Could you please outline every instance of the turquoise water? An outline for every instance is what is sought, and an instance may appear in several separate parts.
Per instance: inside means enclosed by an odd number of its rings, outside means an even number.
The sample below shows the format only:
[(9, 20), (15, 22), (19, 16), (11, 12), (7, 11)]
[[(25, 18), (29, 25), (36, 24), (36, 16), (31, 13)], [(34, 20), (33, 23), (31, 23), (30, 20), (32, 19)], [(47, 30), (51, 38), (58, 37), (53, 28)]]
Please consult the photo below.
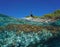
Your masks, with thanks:
[[(27, 33), (23, 31), (21, 31), (17, 36), (16, 31), (17, 30), (10, 31), (8, 30), (4, 30), (0, 31), (0, 47), (60, 47), (60, 31), (56, 31), (59, 33), (54, 34), (49, 30), (44, 29), (41, 31), (36, 32), (38, 33), (33, 32), (29, 32)], [(48, 26), (49, 25), (56, 26), (60, 27), (60, 20), (56, 20), (55, 22), (48, 22), (50, 23), (41, 22), (43, 23), (39, 22), (28, 21), (26, 20), (21, 19), (18, 21), (14, 20), (12, 21), (8, 20), (10, 21), (4, 20), (6, 21), (1, 21), (0, 24), (0, 26), (5, 26), (9, 24), (26, 24), (40, 26)]]

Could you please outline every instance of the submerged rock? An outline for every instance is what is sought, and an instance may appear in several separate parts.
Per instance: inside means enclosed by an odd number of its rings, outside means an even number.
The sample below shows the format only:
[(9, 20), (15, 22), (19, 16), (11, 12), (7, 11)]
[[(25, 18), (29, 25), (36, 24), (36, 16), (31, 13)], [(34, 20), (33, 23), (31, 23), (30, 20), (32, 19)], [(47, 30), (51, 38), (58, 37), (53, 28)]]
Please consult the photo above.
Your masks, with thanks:
[(56, 20), (55, 22), (51, 22), (45, 23), (47, 22), (38, 22), (25, 20), (23, 19), (18, 19), (20, 20), (12, 18), (7, 17), (9, 18), (2, 16), (0, 16), (1, 20), (0, 21), (0, 47), (60, 47), (60, 20)]

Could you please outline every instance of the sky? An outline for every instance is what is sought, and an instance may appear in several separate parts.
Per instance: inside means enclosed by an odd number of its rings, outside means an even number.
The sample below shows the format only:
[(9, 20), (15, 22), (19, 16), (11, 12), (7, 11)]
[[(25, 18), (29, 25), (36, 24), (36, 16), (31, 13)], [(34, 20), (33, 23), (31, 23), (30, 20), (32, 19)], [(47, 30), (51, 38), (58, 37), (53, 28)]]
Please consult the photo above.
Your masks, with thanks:
[(27, 16), (29, 16), (32, 11), (32, 14), (38, 16), (42, 16), (42, 15), (50, 13), (56, 10), (60, 9), (60, 0), (0, 0), (0, 14), (3, 14), (14, 17), (19, 18)]

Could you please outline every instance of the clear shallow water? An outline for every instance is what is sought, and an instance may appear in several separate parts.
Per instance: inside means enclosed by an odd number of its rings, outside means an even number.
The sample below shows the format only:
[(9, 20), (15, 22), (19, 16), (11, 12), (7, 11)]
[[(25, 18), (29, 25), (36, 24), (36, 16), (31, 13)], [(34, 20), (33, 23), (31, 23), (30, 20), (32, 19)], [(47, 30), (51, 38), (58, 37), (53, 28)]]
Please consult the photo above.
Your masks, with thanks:
[[(43, 46), (43, 43), (42, 42), (47, 40), (48, 38), (52, 37), (52, 33), (45, 31), (47, 30), (42, 30), (42, 32), (40, 31), (36, 33), (32, 32), (28, 33), (23, 32), (23, 31), (17, 35), (16, 32), (12, 31), (5, 31), (1, 32), (0, 37), (0, 46), (3, 47), (13, 47), (11, 46), (18, 47), (26, 47), (31, 46), (32, 47), (34, 44), (39, 43), (40, 43), (39, 45), (41, 46), (42, 43)], [(36, 46), (38, 47), (38, 45)]]
[[(60, 40), (59, 35), (60, 37), (60, 31), (59, 33), (55, 35), (53, 33), (52, 34), (50, 30), (48, 31), (45, 29), (43, 29), (43, 30), (36, 33), (34, 32), (25, 33), (24, 31), (21, 31), (18, 35), (15, 30), (11, 31), (7, 30), (4, 30), (0, 32), (0, 47), (60, 47)], [(55, 26), (59, 26), (60, 28), (60, 20), (55, 21), (57, 22), (51, 23), (53, 22), (46, 23), (42, 23), (29, 21), (23, 20), (17, 21), (13, 20), (15, 21), (8, 21), (0, 22), (0, 26), (4, 26), (10, 24), (26, 24), (40, 26), (49, 26), (47, 25)]]

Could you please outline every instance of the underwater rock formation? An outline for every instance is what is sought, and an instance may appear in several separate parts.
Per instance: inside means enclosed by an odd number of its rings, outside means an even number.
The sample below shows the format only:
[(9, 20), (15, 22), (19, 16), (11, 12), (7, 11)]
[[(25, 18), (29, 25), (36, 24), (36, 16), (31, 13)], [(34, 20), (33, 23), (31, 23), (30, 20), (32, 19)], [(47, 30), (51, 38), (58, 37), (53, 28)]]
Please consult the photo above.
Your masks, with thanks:
[[(5, 16), (1, 17), (3, 16), (0, 16), (1, 20), (0, 21), (0, 47), (60, 47), (60, 20), (59, 19), (54, 21), (55, 22), (47, 22), (49, 23), (42, 22), (30, 21), (23, 19), (17, 19), (9, 17), (8, 18)], [(7, 21), (7, 19), (8, 19), (8, 20)]]

